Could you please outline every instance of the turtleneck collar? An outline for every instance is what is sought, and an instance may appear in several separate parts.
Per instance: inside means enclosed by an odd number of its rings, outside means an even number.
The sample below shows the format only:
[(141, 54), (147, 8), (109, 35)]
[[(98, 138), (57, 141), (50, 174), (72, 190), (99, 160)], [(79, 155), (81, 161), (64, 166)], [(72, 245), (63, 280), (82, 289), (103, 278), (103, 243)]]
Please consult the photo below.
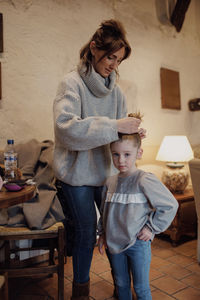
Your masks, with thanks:
[(105, 78), (103, 78), (100, 74), (95, 71), (93, 67), (91, 68), (91, 72), (88, 72), (86, 76), (85, 72), (86, 68), (85, 66), (79, 66), (78, 71), (82, 79), (87, 86), (88, 88), (91, 92), (93, 94), (97, 97), (103, 97), (107, 95), (112, 92), (113, 88), (114, 88), (116, 79), (116, 74), (114, 70), (109, 76), (109, 83), (107, 87), (105, 83)]

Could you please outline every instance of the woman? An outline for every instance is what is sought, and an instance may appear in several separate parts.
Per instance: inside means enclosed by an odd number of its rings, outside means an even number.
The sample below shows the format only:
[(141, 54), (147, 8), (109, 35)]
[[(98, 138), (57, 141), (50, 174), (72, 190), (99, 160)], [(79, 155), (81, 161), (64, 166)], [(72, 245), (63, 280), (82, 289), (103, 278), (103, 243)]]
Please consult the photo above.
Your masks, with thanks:
[(118, 132), (127, 133), (139, 132), (140, 119), (126, 117), (126, 107), (125, 98), (116, 81), (117, 68), (122, 61), (129, 57), (131, 52), (131, 48), (126, 38), (125, 30), (120, 22), (115, 20), (108, 20), (103, 22), (86, 45), (80, 50), (80, 62), (77, 69), (66, 76), (60, 86), (54, 104), (55, 140), (54, 163), (55, 176), (61, 181), (62, 191), (65, 197), (65, 205), (68, 209), (73, 221), (75, 228), (75, 235), (72, 252), (73, 260), (73, 270), (74, 274), (73, 283), (72, 299), (89, 299), (89, 274), (92, 258), (94, 246), (96, 242), (96, 224), (97, 220), (95, 204), (100, 207), (102, 186), (105, 180), (112, 172), (112, 166), (109, 148), (109, 143), (118, 140)]

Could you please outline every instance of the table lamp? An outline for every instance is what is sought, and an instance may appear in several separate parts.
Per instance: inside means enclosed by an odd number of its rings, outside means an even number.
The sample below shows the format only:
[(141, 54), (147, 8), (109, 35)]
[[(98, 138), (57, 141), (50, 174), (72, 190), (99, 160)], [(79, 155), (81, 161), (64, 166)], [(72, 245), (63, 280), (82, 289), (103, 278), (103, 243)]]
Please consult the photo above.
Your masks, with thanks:
[(163, 183), (167, 186), (170, 191), (174, 193), (183, 193), (188, 183), (189, 179), (189, 172), (185, 169), (184, 162), (188, 162), (190, 160), (194, 157), (192, 149), (188, 140), (186, 136), (165, 136), (163, 139), (156, 157), (156, 160), (161, 161), (165, 161), (167, 166), (164, 170), (162, 175), (162, 179)]

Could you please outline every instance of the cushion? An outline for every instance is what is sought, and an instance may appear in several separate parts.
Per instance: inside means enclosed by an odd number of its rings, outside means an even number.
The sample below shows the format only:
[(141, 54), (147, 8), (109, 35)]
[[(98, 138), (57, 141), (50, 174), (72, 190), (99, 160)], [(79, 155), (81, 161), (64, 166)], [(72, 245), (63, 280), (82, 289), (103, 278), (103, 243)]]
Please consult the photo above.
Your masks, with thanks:
[(46, 229), (36, 230), (31, 230), (27, 227), (12, 227), (0, 226), (0, 236), (3, 236), (8, 235), (6, 236), (12, 235), (24, 234), (22, 235), (30, 234), (28, 235), (32, 234), (47, 233), (53, 233), (57, 232), (59, 227), (63, 227), (64, 229), (64, 226), (62, 222), (58, 222)]

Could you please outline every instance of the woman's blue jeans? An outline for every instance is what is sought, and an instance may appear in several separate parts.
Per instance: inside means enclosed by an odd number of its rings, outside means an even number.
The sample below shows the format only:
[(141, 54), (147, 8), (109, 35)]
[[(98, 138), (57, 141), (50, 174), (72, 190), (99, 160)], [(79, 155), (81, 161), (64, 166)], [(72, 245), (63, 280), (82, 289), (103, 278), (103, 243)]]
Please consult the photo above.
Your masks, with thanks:
[(64, 204), (69, 211), (70, 217), (73, 221), (74, 231), (75, 237), (74, 235), (73, 247), (72, 251), (74, 280), (77, 283), (86, 283), (89, 279), (89, 274), (93, 253), (94, 248), (96, 241), (96, 235), (97, 217), (95, 203), (99, 209), (101, 202), (101, 197), (102, 187), (82, 186), (72, 186), (61, 182), (61, 186), (65, 197)]
[(131, 287), (131, 282), (129, 269), (131, 271), (133, 278), (133, 283), (135, 292), (137, 296), (137, 300), (152, 300), (151, 293), (149, 282), (149, 275), (151, 259), (151, 241), (146, 242), (142, 240), (137, 239), (134, 245), (129, 248), (123, 252), (118, 254), (111, 254), (108, 250), (109, 259), (114, 273), (115, 283), (118, 293), (119, 300), (132, 300)]

